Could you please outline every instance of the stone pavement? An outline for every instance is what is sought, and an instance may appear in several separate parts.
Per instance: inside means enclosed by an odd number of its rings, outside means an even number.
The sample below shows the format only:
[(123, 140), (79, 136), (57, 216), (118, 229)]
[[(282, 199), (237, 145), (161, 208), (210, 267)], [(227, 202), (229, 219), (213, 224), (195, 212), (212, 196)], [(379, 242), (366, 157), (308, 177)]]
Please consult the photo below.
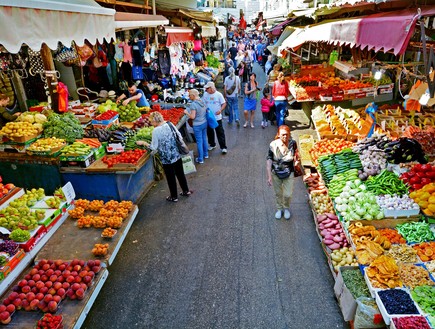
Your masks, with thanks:
[[(195, 192), (188, 198), (179, 197), (179, 203), (168, 203), (164, 198), (169, 194), (165, 180), (158, 182), (139, 205), (140, 211), (113, 264), (109, 269), (110, 275), (82, 327), (87, 329), (112, 328), (187, 328), (191, 329), (220, 328), (272, 329), (277, 328), (304, 329), (349, 328), (343, 319), (333, 293), (333, 280), (315, 230), (306, 190), (300, 177), (296, 179), (291, 209), (292, 215), (290, 221), (273, 219), (275, 211), (273, 189), (267, 185), (265, 166), (268, 145), (276, 133), (276, 126), (260, 129), (261, 113), (257, 109), (255, 129), (224, 125), (228, 144), (228, 155), (222, 155), (219, 149), (213, 150), (203, 165), (197, 165), (197, 172), (187, 176), (190, 188)], [(300, 134), (314, 134), (308, 127), (308, 120), (302, 111), (293, 109), (287, 119), (295, 139)], [(259, 83), (264, 85), (264, 73), (256, 66)], [(191, 144), (190, 148), (196, 150), (196, 144)]]

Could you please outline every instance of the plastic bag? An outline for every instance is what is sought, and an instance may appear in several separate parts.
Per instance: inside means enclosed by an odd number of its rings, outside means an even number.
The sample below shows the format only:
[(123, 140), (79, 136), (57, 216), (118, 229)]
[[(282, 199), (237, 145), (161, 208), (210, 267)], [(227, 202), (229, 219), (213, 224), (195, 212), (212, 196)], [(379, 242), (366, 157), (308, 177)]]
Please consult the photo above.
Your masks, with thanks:
[(181, 157), (183, 165), (183, 170), (185, 175), (196, 172), (196, 168), (193, 159), (193, 151), (190, 151), (189, 154), (185, 155), (184, 155)]
[(356, 300), (357, 304), (357, 307), (354, 322), (354, 329), (377, 328), (384, 328), (385, 324), (376, 303), (375, 299), (366, 297), (360, 297)]

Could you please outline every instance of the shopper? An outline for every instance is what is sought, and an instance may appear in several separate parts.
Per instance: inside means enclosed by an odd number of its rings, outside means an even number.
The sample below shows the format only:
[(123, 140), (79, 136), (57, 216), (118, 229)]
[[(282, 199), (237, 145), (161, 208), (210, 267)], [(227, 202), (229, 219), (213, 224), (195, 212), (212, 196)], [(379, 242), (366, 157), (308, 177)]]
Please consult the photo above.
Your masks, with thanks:
[(22, 112), (17, 112), (13, 114), (10, 114), (6, 108), (10, 101), (10, 97), (5, 94), (0, 94), (0, 128), (4, 126), (7, 122), (11, 122), (16, 120), (17, 118), (21, 113)]
[(266, 75), (269, 75), (270, 71), (271, 73), (272, 67), (272, 55), (269, 55), (265, 64), (264, 70), (265, 70)]
[(209, 145), (208, 151), (212, 150), (216, 147), (215, 136), (215, 131), (222, 154), (227, 154), (227, 149), (224, 129), (222, 123), (222, 112), (226, 106), (226, 102), (222, 93), (217, 91), (214, 83), (210, 81), (204, 86), (205, 92), (202, 98), (206, 105), (214, 114), (218, 123), (218, 127), (214, 129), (207, 127), (207, 133)]
[(224, 72), (224, 78), (226, 78), (229, 74), (229, 68), (233, 68), (234, 70), (234, 63), (232, 59), (231, 60), (231, 56), (230, 52), (227, 52), (224, 62), (225, 71)]
[(269, 113), (274, 105), (274, 101), (270, 92), (270, 89), (266, 86), (263, 90), (263, 97), (261, 101), (261, 108), (263, 119), (261, 124), (262, 128), (264, 128), (268, 126)]
[(288, 100), (287, 100), (290, 94), (288, 82), (285, 79), (283, 71), (278, 74), (278, 79), (274, 82), (272, 91), (272, 95), (275, 101), (277, 126), (279, 127), (285, 123), (285, 119), (287, 111)]
[(270, 88), (272, 88), (275, 81), (276, 81), (281, 70), (281, 66), (280, 64), (276, 64), (272, 67), (274, 68), (269, 72), (267, 79), (267, 82)]
[[(144, 146), (148, 146), (153, 150), (157, 150), (161, 160), (170, 192), (170, 195), (165, 199), (170, 202), (178, 202), (176, 178), (177, 178), (182, 191), (180, 195), (185, 196), (189, 196), (192, 192), (189, 190), (187, 181), (184, 172), (181, 156), (178, 150), (175, 138), (170, 126), (171, 122), (165, 122), (160, 112), (152, 112), (149, 117), (150, 121), (154, 128), (152, 132), (152, 140), (150, 144), (144, 142)], [(181, 138), (181, 135), (177, 129), (176, 132)]]
[(243, 91), (245, 88), (245, 86), (248, 81), (249, 76), (247, 66), (246, 68), (246, 63), (242, 61), (238, 66), (236, 71), (238, 76), (239, 76), (241, 83), (241, 87)]
[(237, 66), (236, 59), (238, 52), (237, 48), (236, 47), (236, 43), (232, 41), (231, 46), (228, 50), (228, 51), (230, 54), (231, 60), (233, 61), (233, 65), (235, 69)]
[(234, 119), (238, 127), (240, 126), (239, 113), (238, 100), (238, 96), (240, 92), (241, 88), (240, 78), (235, 75), (235, 71), (233, 67), (230, 67), (228, 71), (229, 72), (229, 76), (225, 78), (224, 83), (224, 97), (227, 103), (229, 114), (229, 119), (228, 123), (231, 125)]
[(244, 115), (245, 119), (244, 128), (248, 127), (248, 123), (250, 123), (251, 128), (254, 128), (254, 117), (257, 104), (257, 99), (256, 94), (260, 89), (256, 80), (256, 73), (251, 73), (249, 82), (245, 85), (244, 110)]
[(204, 101), (200, 99), (198, 89), (189, 89), (189, 98), (192, 102), (189, 107), (189, 110), (185, 110), (184, 113), (187, 114), (190, 119), (192, 119), (192, 126), (197, 145), (198, 156), (195, 160), (196, 162), (201, 164), (204, 163), (204, 159), (208, 159), (208, 149), (207, 128), (207, 124), (206, 113), (207, 107), (204, 102)]
[(127, 106), (131, 101), (135, 100), (138, 107), (150, 107), (150, 105), (146, 98), (143, 90), (137, 88), (135, 82), (131, 81), (128, 84), (128, 97), (124, 94), (120, 95), (117, 99), (116, 103), (118, 103), (122, 101), (122, 105)]
[[(267, 172), (267, 181), (269, 186), (273, 186), (275, 194), (275, 201), (277, 210), (275, 214), (276, 219), (281, 219), (283, 212), (285, 219), (289, 220), (291, 216), (290, 210), (289, 209), (293, 190), (294, 176), (294, 168), (299, 165), (299, 156), (296, 142), (291, 137), (290, 128), (285, 125), (280, 125), (275, 140), (270, 143), (266, 164)], [(288, 177), (284, 174), (279, 174), (287, 169), (288, 169)], [(280, 179), (277, 174), (282, 175)]]

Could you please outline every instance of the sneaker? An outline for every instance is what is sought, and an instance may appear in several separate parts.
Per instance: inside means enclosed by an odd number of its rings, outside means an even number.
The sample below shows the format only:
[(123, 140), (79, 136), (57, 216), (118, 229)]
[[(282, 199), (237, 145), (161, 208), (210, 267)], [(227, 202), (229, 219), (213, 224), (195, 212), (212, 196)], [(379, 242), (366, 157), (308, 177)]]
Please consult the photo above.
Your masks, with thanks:
[(215, 146), (209, 146), (208, 149), (208, 151), (211, 151), (217, 147)]
[(205, 163), (203, 162), (205, 161), (200, 161), (199, 158), (195, 158), (195, 162), (201, 164)]
[(221, 152), (223, 153), (221, 154), (227, 154), (227, 152), (228, 152), (226, 148), (223, 148)]
[(268, 122), (266, 120), (265, 125), (266, 128), (268, 126)]
[(206, 159), (210, 158), (209, 157), (208, 155), (203, 157)]
[(277, 210), (276, 214), (275, 212), (275, 217), (277, 220), (281, 219), (282, 213), (282, 211), (281, 210)]
[(284, 212), (284, 218), (287, 220), (289, 220), (291, 216), (291, 214), (289, 210), (287, 209), (285, 209)]
[(248, 126), (248, 122), (244, 122), (246, 123), (242, 126), (245, 128)]
[(252, 127), (250, 128), (254, 128), (254, 125), (253, 124), (249, 125)]
[(240, 127), (240, 121), (238, 120), (236, 120), (237, 127)]

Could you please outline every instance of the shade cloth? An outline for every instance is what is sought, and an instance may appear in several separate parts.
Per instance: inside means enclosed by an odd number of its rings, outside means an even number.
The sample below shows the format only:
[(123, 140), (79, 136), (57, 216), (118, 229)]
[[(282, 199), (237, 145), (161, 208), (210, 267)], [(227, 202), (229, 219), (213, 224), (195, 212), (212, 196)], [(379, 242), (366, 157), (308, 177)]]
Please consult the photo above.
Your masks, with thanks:
[(120, 31), (133, 29), (137, 29), (149, 27), (156, 27), (160, 25), (168, 25), (170, 20), (161, 15), (153, 15), (132, 13), (120, 12), (116, 12), (115, 17), (115, 21), (116, 31)]
[(182, 42), (193, 41), (194, 39), (194, 34), (192, 29), (183, 27), (165, 27), (165, 31), (167, 35), (167, 37), (166, 46), (170, 46), (173, 43), (178, 43)]
[(73, 40), (79, 45), (83, 45), (86, 38), (90, 43), (103, 42), (103, 38), (109, 41), (115, 37), (115, 10), (102, 7), (91, 0), (70, 0), (66, 2), (59, 0), (42, 0), (38, 1), (26, 0), (0, 0), (0, 30), (2, 35), (0, 43), (11, 53), (17, 53), (24, 43), (34, 50), (41, 50), (42, 43), (46, 43), (49, 48), (56, 49), (59, 41), (68, 46)]
[(227, 29), (223, 26), (217, 26), (218, 32), (217, 37), (219, 40), (227, 38)]
[(211, 22), (202, 21), (198, 20), (194, 20), (194, 21), (197, 25), (201, 27), (201, 33), (202, 37), (215, 37), (216, 35), (216, 29), (215, 25)]
[(287, 25), (289, 25), (292, 21), (296, 20), (293, 18), (291, 19), (289, 19), (276, 25), (268, 31), (272, 34), (272, 35), (277, 36), (281, 34)]
[(295, 27), (287, 26), (281, 34), (277, 41), (272, 45), (267, 46), (267, 48), (272, 54), (277, 55), (278, 53), (279, 48), (286, 39), (294, 32), (296, 28)]

